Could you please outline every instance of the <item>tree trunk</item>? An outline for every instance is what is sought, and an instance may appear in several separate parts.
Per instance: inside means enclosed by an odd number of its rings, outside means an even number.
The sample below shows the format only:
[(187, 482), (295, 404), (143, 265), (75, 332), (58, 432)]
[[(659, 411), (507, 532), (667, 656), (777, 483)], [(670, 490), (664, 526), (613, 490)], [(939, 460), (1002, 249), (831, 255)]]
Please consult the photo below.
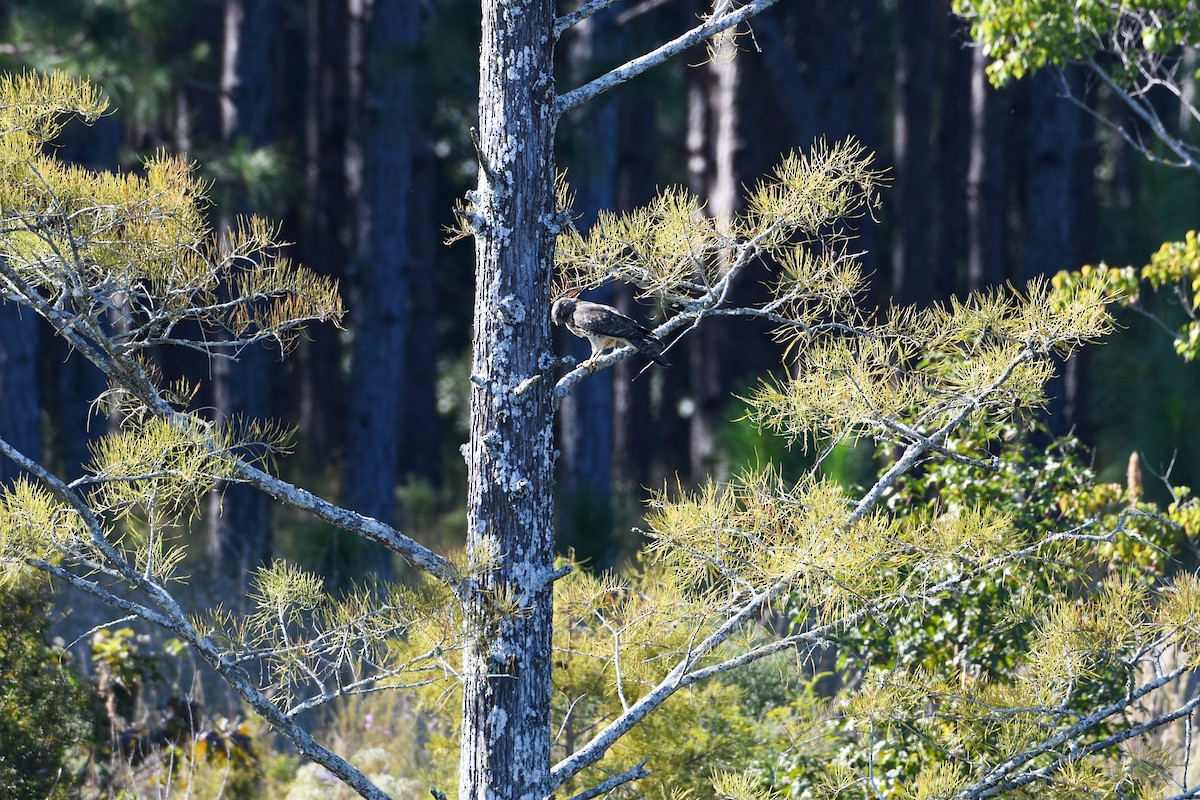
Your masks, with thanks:
[[(391, 524), (396, 521), (396, 489), (399, 482), (399, 449), (406, 389), (403, 381), (409, 337), (422, 333), (412, 329), (411, 258), (408, 220), (414, 153), (414, 71), (401, 61), (412, 54), (419, 36), (416, 0), (376, 0), (364, 25), (365, 46), (362, 102), (362, 195), (357, 214), (359, 254), (355, 261), (354, 337), (343, 492), (344, 505)], [(381, 549), (371, 546), (360, 564), (351, 564), (352, 573), (366, 567), (385, 577), (392, 577), (392, 564)]]
[[(558, 536), (560, 548), (573, 548), (579, 558), (600, 569), (612, 563), (613, 388), (615, 371), (605, 370), (590, 377), (563, 400), (558, 416), (561, 454), (557, 472), (560, 509)], [(576, 193), (574, 207), (580, 215), (575, 224), (585, 233), (595, 221), (599, 211), (615, 208), (619, 110), (615, 98), (601, 97), (580, 111), (571, 137), (577, 157), (566, 169)], [(577, 86), (609, 64), (619, 38), (611, 14), (602, 13), (573, 27), (569, 41), (567, 59), (573, 68), (572, 83)], [(584, 294), (584, 299), (611, 305), (615, 302), (614, 286), (610, 283)], [(567, 336), (569, 352), (580, 362), (591, 353), (588, 344), (578, 337)]]
[[(0, 437), (27, 456), (37, 461), (42, 457), (37, 362), (39, 334), (37, 318), (31, 311), (21, 309), (12, 303), (0, 303)], [(0, 461), (0, 484), (9, 485), (20, 472), (9, 459), (3, 457)]]
[(936, 8), (937, 36), (940, 40), (939, 55), (939, 108), (936, 133), (938, 162), (937, 181), (936, 236), (934, 242), (932, 287), (934, 299), (943, 300), (960, 293), (965, 283), (960, 277), (960, 267), (964, 260), (966, 217), (963, 192), (970, 161), (972, 52), (967, 46), (969, 31), (964, 21), (951, 13), (949, 0), (938, 0)]
[(985, 69), (989, 60), (980, 46), (973, 49), (971, 84), (971, 142), (966, 187), (967, 227), (967, 290), (972, 291), (1002, 285), (1007, 275), (1005, 164), (1009, 99), (1009, 91), (993, 89), (988, 80)]
[[(1023, 278), (1027, 280), (1079, 267), (1078, 235), (1080, 216), (1080, 187), (1078, 183), (1079, 148), (1081, 143), (1082, 111), (1062, 95), (1061, 83), (1064, 76), (1056, 70), (1044, 69), (1032, 78), (1028, 114), (1028, 148), (1026, 154), (1024, 201)], [(1066, 433), (1073, 415), (1071, 397), (1078, 385), (1077, 375), (1067, 376), (1061, 372), (1047, 385), (1047, 414), (1051, 434)], [(1072, 70), (1064, 77), (1074, 81), (1081, 76)]]
[[(85, 466), (91, 459), (90, 445), (108, 431), (108, 421), (95, 402), (105, 391), (107, 384), (104, 374), (59, 337), (52, 337), (43, 349), (42, 366), (43, 374), (50, 376), (44, 401), (53, 420), (54, 441), (51, 447), (61, 461), (65, 475), (73, 480), (83, 475)], [(60, 159), (96, 170), (115, 170), (118, 165), (123, 132), (120, 119), (116, 115), (101, 118), (89, 127), (68, 126), (61, 135)]]
[(899, 35), (896, 60), (896, 107), (894, 141), (896, 223), (893, 248), (892, 295), (897, 303), (903, 305), (926, 305), (933, 299), (932, 226), (932, 201), (936, 180), (931, 139), (934, 81), (933, 49), (928, 44), (928, 33), (932, 26), (931, 0), (911, 0), (897, 7)]
[[(613, 368), (613, 462), (618, 466), (613, 478), (615, 493), (621, 499), (640, 495), (642, 486), (649, 484), (651, 463), (662, 454), (654, 435), (660, 427), (652, 424), (649, 373), (636, 379), (641, 368), (633, 359), (624, 359)], [(655, 137), (645, 135), (656, 128), (657, 110), (653, 98), (634, 90), (628, 90), (620, 102), (620, 130), (618, 136), (618, 150), (616, 208), (620, 211), (629, 211), (650, 201), (654, 197), (657, 156)], [(628, 315), (637, 315), (632, 287), (618, 286), (615, 290), (614, 305)], [(675, 417), (675, 409), (659, 407), (659, 421)]]
[[(482, 163), (474, 205), (480, 227), (477, 234), (470, 440), (465, 453), (468, 465), (468, 553), (477, 562), (486, 562), (466, 589), (470, 641), (464, 653), (462, 671), (464, 697), (459, 778), (461, 800), (513, 798), (545, 800), (549, 776), (553, 537), (552, 389), (549, 302), (555, 232), (554, 177), (553, 40), (550, 33), (556, 15), (552, 0), (530, 0), (515, 4), (483, 2), (480, 72), (479, 133)], [(520, 605), (520, 613), (506, 613), (494, 604), (505, 597)]]
[[(275, 99), (272, 84), (278, 7), (275, 0), (227, 0), (225, 8), (220, 101), (222, 141), (227, 145), (262, 147), (270, 142)], [(209, 551), (213, 576), (242, 581), (246, 572), (270, 554), (270, 505), (268, 496), (247, 486), (228, 484), (212, 492), (209, 513), (210, 530)], [(272, 409), (271, 392), (272, 357), (263, 344), (241, 349), (236, 362), (218, 358), (213, 365), (214, 403), (220, 421), (270, 419)], [(232, 214), (250, 211), (245, 194), (240, 192), (230, 209), (223, 209), (222, 228), (232, 224)]]
[[(412, 476), (432, 486), (440, 486), (442, 479), (442, 456), (436, 390), (439, 346), (438, 327), (440, 311), (435, 280), (439, 249), (441, 245), (439, 208), (435, 203), (422, 202), (409, 205), (410, 264), (411, 330), (421, 332), (406, 338), (405, 408), (401, 431), (399, 474), (402, 481)], [(414, 143), (412, 196), (418, 198), (437, 198), (438, 166), (432, 143), (427, 140)], [(428, 121), (429, 104), (418, 93), (419, 121), (423, 127)]]
[[(347, 89), (348, 79), (349, 12), (347, 0), (308, 0), (306, 37), (305, 158), (305, 182), (302, 235), (295, 236), (303, 263), (318, 273), (343, 279), (350, 256), (348, 249), (351, 208), (346, 179), (347, 121), (351, 111)], [(296, 394), (298, 427), (305, 432), (306, 452), (299, 453), (311, 460), (318, 472), (329, 467), (330, 453), (343, 447), (345, 409), (339, 332), (331, 326), (314, 326), (299, 343)]]
[[(741, 144), (738, 128), (739, 114), (738, 106), (740, 70), (733, 33), (715, 36), (711, 43), (713, 55), (703, 69), (696, 70), (689, 96), (688, 132), (689, 182), (721, 230), (726, 229), (737, 210), (740, 194), (736, 160)], [(698, 328), (689, 342), (692, 394), (689, 443), (692, 479), (697, 481), (708, 475), (722, 478), (716, 435), (722, 405), (727, 396), (724, 374), (724, 339), (712, 324)]]

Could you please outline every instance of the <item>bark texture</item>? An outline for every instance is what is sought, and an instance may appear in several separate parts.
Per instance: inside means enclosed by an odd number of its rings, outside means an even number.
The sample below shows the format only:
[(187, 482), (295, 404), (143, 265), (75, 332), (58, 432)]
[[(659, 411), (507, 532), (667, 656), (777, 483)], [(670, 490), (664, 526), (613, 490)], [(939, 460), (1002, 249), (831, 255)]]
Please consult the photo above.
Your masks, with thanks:
[[(544, 800), (549, 778), (553, 519), (552, 356), (550, 351), (549, 294), (555, 227), (553, 195), (554, 156), (553, 1), (517, 0), (511, 3), (484, 3), (480, 65), (479, 138), (482, 164), (474, 206), (477, 227), (470, 442), (464, 450), (468, 465), (468, 553), (480, 564), (467, 591), (468, 622), (473, 641), (464, 652), (462, 670), (464, 698), (460, 764), (460, 798)], [(519, 613), (506, 613), (495, 604), (506, 598), (520, 607)]]
[[(702, 70), (697, 70), (689, 87), (688, 144), (689, 183), (721, 230), (726, 230), (738, 208), (740, 192), (737, 158), (741, 145), (738, 102), (740, 94), (741, 66), (735, 57), (737, 44), (732, 32), (715, 36), (710, 44), (712, 55)], [(689, 435), (691, 476), (698, 480), (707, 475), (723, 477), (716, 432), (727, 397), (723, 382), (726, 365), (724, 339), (712, 325), (699, 327), (689, 342), (692, 400)]]

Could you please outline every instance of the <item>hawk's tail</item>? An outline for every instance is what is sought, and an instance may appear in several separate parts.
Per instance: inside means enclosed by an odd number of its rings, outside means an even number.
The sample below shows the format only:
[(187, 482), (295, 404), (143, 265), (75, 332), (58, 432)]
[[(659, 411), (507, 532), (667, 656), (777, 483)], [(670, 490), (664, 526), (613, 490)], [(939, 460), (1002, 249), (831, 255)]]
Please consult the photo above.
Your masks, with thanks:
[(662, 341), (650, 334), (644, 336), (632, 341), (634, 345), (640, 353), (661, 366), (670, 368), (671, 364), (663, 355), (664, 346)]

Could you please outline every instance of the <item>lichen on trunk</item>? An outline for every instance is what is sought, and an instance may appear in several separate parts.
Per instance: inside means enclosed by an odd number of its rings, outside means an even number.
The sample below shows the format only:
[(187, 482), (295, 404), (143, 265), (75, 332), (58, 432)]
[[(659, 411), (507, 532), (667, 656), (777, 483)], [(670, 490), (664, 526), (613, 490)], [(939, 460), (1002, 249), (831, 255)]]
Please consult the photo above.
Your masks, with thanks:
[(550, 369), (549, 294), (554, 242), (553, 73), (554, 4), (548, 0), (484, 4), (480, 78), (480, 179), (473, 207), (477, 218), (475, 301), (470, 440), (465, 453), (469, 467), (468, 551), (478, 565), (467, 593), (468, 625), (473, 636), (462, 661), (464, 695), (459, 794), (461, 798), (544, 798), (549, 778), (550, 718), (551, 574), (554, 556), (551, 376), (527, 382)]

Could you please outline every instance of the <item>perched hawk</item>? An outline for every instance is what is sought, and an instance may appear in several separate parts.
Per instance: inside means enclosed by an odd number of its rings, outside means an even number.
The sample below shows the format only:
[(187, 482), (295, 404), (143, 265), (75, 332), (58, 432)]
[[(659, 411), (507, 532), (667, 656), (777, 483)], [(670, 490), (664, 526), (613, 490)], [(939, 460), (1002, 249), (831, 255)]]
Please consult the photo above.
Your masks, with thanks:
[(663, 343), (649, 330), (611, 306), (563, 296), (554, 302), (551, 312), (552, 321), (565, 326), (574, 335), (588, 339), (592, 348), (591, 359), (615, 345), (632, 345), (643, 355), (662, 366), (671, 366), (663, 356)]

